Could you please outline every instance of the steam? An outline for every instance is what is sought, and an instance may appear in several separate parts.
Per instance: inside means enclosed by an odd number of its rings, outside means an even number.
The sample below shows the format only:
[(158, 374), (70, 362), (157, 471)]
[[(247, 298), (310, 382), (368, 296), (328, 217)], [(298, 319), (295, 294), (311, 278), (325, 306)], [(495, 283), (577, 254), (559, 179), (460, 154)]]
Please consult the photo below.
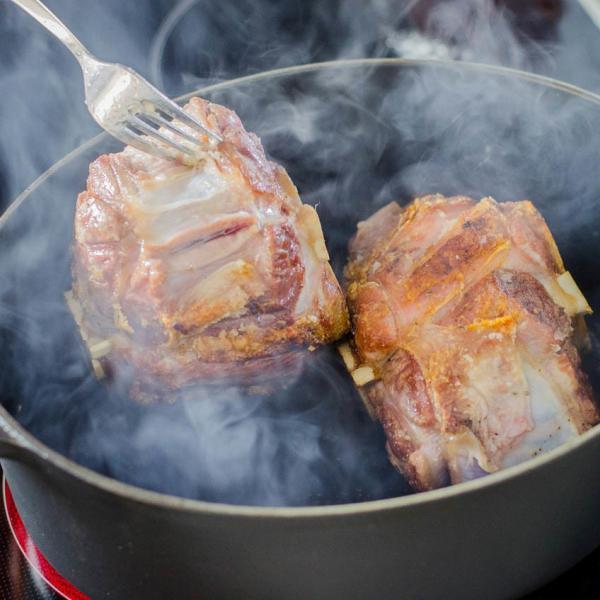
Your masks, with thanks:
[[(217, 11), (213, 0), (148, 0), (144, 2), (48, 0), (48, 4), (97, 56), (107, 60), (127, 63), (174, 97), (207, 84), (265, 70), (317, 61), (366, 57), (455, 58), (553, 72), (552, 48), (555, 44), (556, 24), (551, 20), (558, 15), (519, 8), (521, 19), (530, 28), (523, 34), (514, 32), (515, 15), (503, 5), (519, 6), (520, 2), (484, 0), (437, 1), (429, 0), (378, 0), (366, 3), (362, 0), (336, 0), (300, 2), (279, 2), (272, 0), (245, 0), (221, 3)], [(0, 111), (0, 172), (0, 208), (4, 207), (42, 172), (99, 130), (84, 107), (79, 67), (68, 51), (9, 0), (0, 0), (0, 35), (3, 41), (0, 65), (0, 91), (3, 101)], [(560, 0), (551, 0), (545, 4), (560, 13)], [(579, 69), (585, 69), (585, 57), (580, 58)], [(535, 38), (527, 38), (530, 29)]]
[[(100, 131), (84, 105), (82, 78), (78, 64), (67, 50), (36, 22), (8, 0), (1, 0), (0, 5), (0, 35), (2, 39), (0, 69), (0, 93), (4, 101), (0, 114), (0, 170), (3, 176), (0, 204), (2, 208), (39, 175), (68, 152)], [(160, 19), (159, 5), (165, 2), (151, 2), (140, 12), (138, 3), (110, 1), (104, 3), (49, 0), (46, 4), (58, 14), (91, 51), (106, 60), (123, 61), (147, 75), (147, 36), (157, 25)], [(139, 32), (131, 36), (131, 23), (138, 23)]]
[[(0, 396), (24, 426), (56, 450), (100, 472), (143, 487), (187, 497), (244, 504), (295, 505), (359, 501), (403, 494), (409, 488), (387, 462), (382, 431), (370, 421), (334, 350), (326, 347), (308, 356), (301, 378), (267, 399), (232, 387), (190, 389), (180, 401), (149, 407), (132, 403), (118, 384), (96, 382), (61, 294), (70, 287), (70, 248), (74, 197), (84, 188), (88, 163), (101, 151), (116, 151), (119, 145), (106, 141), (101, 148), (89, 148), (54, 175), (15, 213), (0, 236), (0, 346), (2, 353)], [(594, 308), (600, 301), (594, 254), (581, 239), (600, 244), (600, 234), (593, 208), (600, 195), (600, 184), (595, 174), (600, 158), (600, 113), (579, 99), (519, 79), (457, 68), (426, 67), (405, 69), (352, 67), (268, 80), (215, 92), (211, 99), (237, 110), (248, 128), (259, 134), (267, 151), (287, 168), (305, 200), (318, 206), (335, 271), (341, 276), (348, 241), (358, 222), (389, 201), (433, 192), (496, 196), (497, 200), (532, 198), (548, 220), (568, 265)], [(510, 12), (484, 0), (438, 3), (425, 13), (416, 2), (399, 3), (392, 0), (297, 3), (262, 0), (222, 3), (217, 13), (209, 0), (141, 3), (109, 2), (56, 2), (48, 3), (96, 54), (106, 59), (127, 62), (173, 95), (236, 75), (315, 60), (428, 54), (551, 70), (553, 58), (548, 43), (515, 33)], [(75, 61), (37, 25), (5, 1), (0, 24), (16, 38), (0, 80), (2, 98), (0, 157), (5, 174), (3, 193), (10, 199), (47, 166), (97, 131), (82, 102), (81, 81)], [(408, 22), (420, 27), (402, 30)]]

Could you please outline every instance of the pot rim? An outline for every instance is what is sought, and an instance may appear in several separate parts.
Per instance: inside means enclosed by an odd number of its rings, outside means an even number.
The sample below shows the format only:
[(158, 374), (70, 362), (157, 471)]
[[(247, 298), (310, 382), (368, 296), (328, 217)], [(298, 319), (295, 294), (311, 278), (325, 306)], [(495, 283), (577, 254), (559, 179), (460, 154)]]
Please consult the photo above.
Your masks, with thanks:
[[(184, 498), (152, 491), (116, 480), (96, 472), (69, 459), (47, 446), (27, 431), (4, 407), (0, 404), (0, 431), (22, 451), (31, 453), (85, 483), (109, 493), (158, 508), (236, 517), (287, 518), (345, 517), (367, 513), (413, 507), (423, 504), (428, 504), (487, 489), (501, 484), (506, 480), (524, 476), (537, 469), (557, 460), (600, 437), (600, 425), (544, 454), (478, 479), (444, 488), (399, 497), (355, 503), (318, 506), (298, 506), (291, 507), (235, 505)], [(233, 79), (199, 88), (176, 99), (181, 103), (192, 97), (230, 88), (260, 80), (328, 69), (368, 66), (442, 67), (470, 71), (480, 71), (503, 76), (510, 76), (564, 92), (600, 106), (600, 95), (555, 79), (506, 67), (469, 62), (433, 59), (373, 58), (319, 62), (275, 69)], [(110, 138), (109, 134), (101, 133), (77, 147), (43, 173), (23, 191), (0, 217), (0, 231), (23, 202), (52, 175), (83, 152)]]

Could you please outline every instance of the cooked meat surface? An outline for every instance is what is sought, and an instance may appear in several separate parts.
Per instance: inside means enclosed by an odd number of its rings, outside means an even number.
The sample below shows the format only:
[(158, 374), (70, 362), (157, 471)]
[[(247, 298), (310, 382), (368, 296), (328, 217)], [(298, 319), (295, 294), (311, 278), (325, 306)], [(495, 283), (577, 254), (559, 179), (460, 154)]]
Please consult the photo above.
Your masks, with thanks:
[(346, 269), (348, 300), (353, 324), (354, 340), (341, 351), (370, 411), (384, 426), (390, 459), (417, 489), (424, 490), (469, 480), (519, 462), (554, 447), (598, 423), (600, 417), (581, 367), (576, 343), (586, 343), (583, 315), (592, 311), (565, 268), (553, 238), (543, 218), (529, 201), (498, 203), (489, 197), (477, 202), (469, 198), (434, 196), (420, 197), (404, 209), (392, 202), (360, 225), (350, 245), (350, 259)]
[(268, 161), (258, 138), (245, 130), (235, 112), (194, 97), (184, 109), (223, 139), (217, 146), (208, 146), (196, 165), (153, 157), (130, 147), (119, 153), (101, 156), (91, 164), (86, 190), (78, 196), (74, 227), (73, 298), (81, 307), (80, 325), (86, 339), (107, 341), (102, 363), (111, 370), (132, 369), (141, 386), (175, 389), (197, 381), (258, 381), (273, 377), (295, 363), (302, 349), (334, 341), (347, 331), (348, 319), (344, 296), (331, 268), (319, 220), (314, 208), (301, 202), (296, 189), (283, 167)]

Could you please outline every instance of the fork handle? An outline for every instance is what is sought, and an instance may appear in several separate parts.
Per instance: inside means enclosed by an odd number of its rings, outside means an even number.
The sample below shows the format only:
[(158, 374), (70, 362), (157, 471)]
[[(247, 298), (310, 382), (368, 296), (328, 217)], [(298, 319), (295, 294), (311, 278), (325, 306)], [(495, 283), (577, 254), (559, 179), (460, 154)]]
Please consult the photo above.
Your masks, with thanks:
[(11, 0), (17, 5), (34, 18), (61, 41), (70, 50), (80, 63), (85, 58), (93, 56), (85, 47), (54, 13), (49, 10), (40, 0)]

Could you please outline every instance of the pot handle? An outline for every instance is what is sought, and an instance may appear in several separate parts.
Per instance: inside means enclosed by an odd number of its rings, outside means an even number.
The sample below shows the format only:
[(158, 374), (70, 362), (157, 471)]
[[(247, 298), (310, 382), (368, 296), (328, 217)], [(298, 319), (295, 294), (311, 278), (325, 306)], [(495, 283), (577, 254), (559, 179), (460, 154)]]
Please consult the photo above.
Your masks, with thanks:
[(28, 443), (23, 439), (21, 443), (6, 431), (7, 423), (0, 421), (0, 459), (10, 459), (23, 462), (31, 458), (33, 453), (28, 447)]
[(8, 458), (11, 459), (22, 460), (26, 451), (22, 447), (12, 440), (6, 438), (0, 437), (0, 459)]

